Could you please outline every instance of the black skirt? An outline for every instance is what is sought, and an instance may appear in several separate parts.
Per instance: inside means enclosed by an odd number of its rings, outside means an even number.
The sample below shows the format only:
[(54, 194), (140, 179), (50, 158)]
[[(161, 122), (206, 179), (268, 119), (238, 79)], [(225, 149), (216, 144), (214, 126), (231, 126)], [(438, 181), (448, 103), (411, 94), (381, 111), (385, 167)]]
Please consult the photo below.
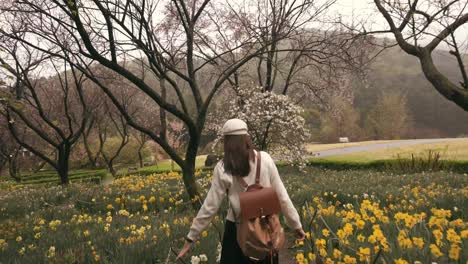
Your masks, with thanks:
[(259, 262), (255, 262), (250, 260), (244, 256), (238, 244), (236, 236), (237, 232), (236, 231), (236, 225), (233, 221), (226, 220), (224, 236), (223, 240), (222, 245), (221, 257), (220, 264), (251, 264), (255, 263), (266, 264), (279, 264), (278, 255), (274, 256), (273, 259), (269, 258)]

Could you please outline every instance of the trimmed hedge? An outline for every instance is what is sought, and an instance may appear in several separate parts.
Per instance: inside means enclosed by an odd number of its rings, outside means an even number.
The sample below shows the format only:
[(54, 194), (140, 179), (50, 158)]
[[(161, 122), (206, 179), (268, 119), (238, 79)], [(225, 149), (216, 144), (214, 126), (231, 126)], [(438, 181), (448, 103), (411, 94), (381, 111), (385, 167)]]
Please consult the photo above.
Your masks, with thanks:
[[(56, 172), (52, 171), (46, 171), (42, 172), (39, 172), (35, 174), (21, 176), (21, 184), (33, 184), (48, 183), (59, 182), (60, 181), (59, 177)], [(77, 171), (71, 171), (69, 175), (69, 180), (73, 182), (76, 181), (90, 181), (99, 183), (105, 177), (107, 173), (105, 170), (92, 171), (88, 170), (79, 170)]]
[[(172, 171), (181, 173), (182, 171), (179, 169), (170, 170), (166, 169), (157, 169), (153, 170), (146, 169), (142, 170), (138, 170), (133, 172), (129, 172), (122, 174), (122, 176), (133, 175), (138, 175), (145, 176), (153, 174), (157, 174), (166, 173)], [(214, 167), (203, 167), (201, 168), (196, 168), (196, 170), (201, 170), (202, 172), (214, 170)]]
[[(89, 182), (100, 183), (101, 181), (101, 177), (98, 177), (94, 175), (92, 175), (85, 177), (81, 176), (77, 177), (70, 177), (69, 180), (71, 182)], [(25, 184), (39, 184), (54, 183), (58, 183), (61, 181), (57, 178), (45, 178), (47, 179), (42, 179), (30, 181), (23, 181), (20, 183)]]
[[(48, 171), (44, 172), (39, 172), (34, 174), (24, 175), (21, 176), (21, 180), (22, 182), (27, 181), (32, 181), (42, 179), (51, 178), (58, 179), (58, 174), (54, 171)], [(70, 171), (69, 176), (69, 178), (73, 177), (75, 178), (80, 176), (85, 177), (90, 176), (88, 175), (98, 176), (102, 177), (106, 175), (106, 170), (99, 170), (95, 171), (91, 170), (79, 170), (77, 171)]]

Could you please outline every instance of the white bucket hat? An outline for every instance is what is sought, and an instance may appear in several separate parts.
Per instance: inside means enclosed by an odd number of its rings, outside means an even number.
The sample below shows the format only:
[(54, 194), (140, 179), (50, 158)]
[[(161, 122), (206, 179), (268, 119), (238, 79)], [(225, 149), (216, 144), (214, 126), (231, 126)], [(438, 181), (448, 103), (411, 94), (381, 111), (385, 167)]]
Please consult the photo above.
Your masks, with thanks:
[(243, 121), (239, 119), (229, 119), (223, 126), (222, 131), (224, 136), (229, 135), (247, 135), (248, 133), (248, 131), (247, 124)]

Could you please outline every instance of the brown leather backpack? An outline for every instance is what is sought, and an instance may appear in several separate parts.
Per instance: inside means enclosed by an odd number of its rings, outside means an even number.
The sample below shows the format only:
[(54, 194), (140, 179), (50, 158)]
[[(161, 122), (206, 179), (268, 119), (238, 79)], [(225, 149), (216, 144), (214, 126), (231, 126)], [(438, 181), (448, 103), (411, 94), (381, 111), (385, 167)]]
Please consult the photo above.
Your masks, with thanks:
[(257, 162), (255, 184), (249, 186), (242, 177), (238, 177), (240, 184), (248, 190), (239, 194), (241, 213), (241, 218), (237, 227), (237, 237), (238, 243), (244, 255), (255, 261), (259, 261), (278, 253), (285, 243), (285, 238), (284, 231), (280, 223), (278, 214), (280, 210), (280, 203), (277, 194), (271, 187), (267, 188), (260, 185), (260, 177), (261, 159), (260, 150), (257, 153)]

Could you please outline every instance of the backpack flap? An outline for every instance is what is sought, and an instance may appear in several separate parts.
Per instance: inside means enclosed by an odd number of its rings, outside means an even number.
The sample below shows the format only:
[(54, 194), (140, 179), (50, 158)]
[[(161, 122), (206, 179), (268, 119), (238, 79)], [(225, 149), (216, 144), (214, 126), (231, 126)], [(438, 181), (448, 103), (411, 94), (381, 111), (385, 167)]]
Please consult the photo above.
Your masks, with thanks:
[(246, 220), (265, 216), (269, 216), (273, 214), (278, 214), (281, 209), (279, 200), (277, 195), (273, 188), (269, 187), (245, 192), (239, 194), (240, 205), (241, 211), (241, 219)]

